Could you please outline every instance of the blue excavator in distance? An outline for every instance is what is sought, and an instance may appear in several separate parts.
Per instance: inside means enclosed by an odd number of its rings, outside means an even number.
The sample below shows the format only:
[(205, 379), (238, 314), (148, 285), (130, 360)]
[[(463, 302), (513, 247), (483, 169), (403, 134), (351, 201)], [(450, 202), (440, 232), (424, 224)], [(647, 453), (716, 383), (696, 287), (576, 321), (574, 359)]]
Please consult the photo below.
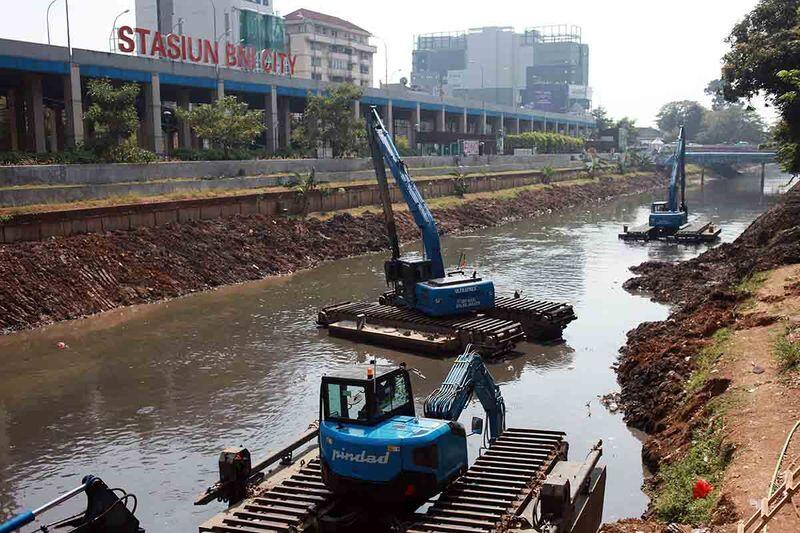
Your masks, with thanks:
[[(386, 281), (395, 289), (386, 296), (387, 303), (404, 305), (432, 317), (451, 316), (477, 311), (492, 310), (495, 306), (495, 289), (492, 281), (483, 279), (475, 275), (469, 276), (460, 271), (446, 273), (443, 260), (437, 227), (433, 216), (411, 177), (377, 111), (373, 106), (367, 119), (367, 136), (380, 191), (392, 255), (391, 259), (385, 262)], [(388, 166), (416, 224), (421, 231), (425, 257), (401, 257), (386, 172)]]
[(686, 150), (685, 129), (681, 125), (675, 153), (672, 157), (673, 161), (668, 192), (667, 201), (653, 202), (651, 206), (651, 212), (649, 218), (649, 225), (661, 231), (673, 233), (686, 224), (688, 220), (688, 211), (685, 200), (686, 176), (685, 168)]
[[(500, 391), (480, 356), (469, 347), (456, 361), (441, 385), (424, 400), (422, 417), (416, 416), (409, 371), (404, 365), (376, 377), (372, 366), (365, 379), (326, 376), (322, 378), (319, 435), (320, 458), (323, 481), (334, 493), (355, 495), (358, 499), (414, 509), (468, 469), (466, 430), (457, 420), (473, 395), (477, 396), (486, 412), (489, 429), (487, 437), (490, 445), (505, 431), (505, 405)], [(482, 419), (473, 418), (471, 434), (482, 432)]]

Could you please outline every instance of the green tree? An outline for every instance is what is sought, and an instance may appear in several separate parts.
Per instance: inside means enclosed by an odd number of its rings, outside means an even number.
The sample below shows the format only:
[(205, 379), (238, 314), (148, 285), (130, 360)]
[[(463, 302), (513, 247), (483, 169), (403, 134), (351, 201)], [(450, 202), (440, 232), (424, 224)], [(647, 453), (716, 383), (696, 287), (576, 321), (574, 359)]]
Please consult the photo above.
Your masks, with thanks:
[(794, 174), (800, 173), (800, 81), (800, 0), (760, 0), (752, 11), (736, 24), (727, 40), (730, 50), (724, 55), (722, 73), (723, 94), (728, 101), (734, 102), (743, 99), (749, 100), (759, 94), (763, 94), (778, 108), (780, 120), (775, 129), (778, 157), (784, 170)]
[(657, 122), (659, 129), (671, 137), (676, 136), (680, 126), (684, 126), (688, 140), (693, 141), (702, 129), (703, 121), (706, 112), (706, 108), (696, 101), (691, 101), (685, 100), (666, 103), (660, 110), (657, 116)]
[(343, 157), (357, 153), (363, 144), (365, 133), (363, 123), (355, 118), (353, 111), (354, 103), (361, 98), (362, 93), (359, 88), (351, 84), (342, 84), (317, 95), (309, 94), (302, 120), (292, 134), (293, 141), (309, 151), (314, 152), (319, 148), (330, 148), (332, 153), (333, 157)]
[(615, 127), (624, 128), (627, 132), (627, 141), (629, 147), (635, 147), (638, 143), (638, 131), (636, 125), (636, 120), (629, 117), (624, 117), (616, 122)]
[(763, 120), (758, 113), (739, 104), (730, 104), (726, 107), (721, 107), (707, 112), (704, 119), (703, 131), (698, 136), (697, 140), (702, 143), (711, 144), (746, 142), (758, 144), (764, 140), (766, 127)]
[(89, 147), (99, 155), (113, 160), (117, 149), (124, 145), (133, 145), (133, 137), (138, 128), (139, 122), (136, 107), (136, 100), (140, 90), (138, 84), (128, 83), (115, 85), (108, 78), (90, 79), (87, 83), (87, 91), (91, 104), (85, 115), (91, 126), (93, 133)]
[(704, 93), (712, 98), (712, 110), (718, 110), (726, 108), (730, 106), (730, 102), (725, 99), (723, 92), (723, 83), (721, 79), (717, 79), (710, 81), (704, 90)]
[(248, 109), (248, 103), (239, 101), (235, 96), (229, 95), (221, 98), (210, 104), (203, 104), (189, 111), (180, 108), (176, 110), (179, 119), (186, 121), (195, 131), (198, 136), (223, 149), (226, 158), (230, 157), (231, 149), (248, 145), (260, 134), (264, 131), (265, 127), (262, 111)]
[(613, 121), (608, 115), (607, 111), (604, 107), (600, 106), (594, 109), (593, 109), (591, 113), (596, 122), (597, 127), (597, 131), (601, 131), (613, 127)]

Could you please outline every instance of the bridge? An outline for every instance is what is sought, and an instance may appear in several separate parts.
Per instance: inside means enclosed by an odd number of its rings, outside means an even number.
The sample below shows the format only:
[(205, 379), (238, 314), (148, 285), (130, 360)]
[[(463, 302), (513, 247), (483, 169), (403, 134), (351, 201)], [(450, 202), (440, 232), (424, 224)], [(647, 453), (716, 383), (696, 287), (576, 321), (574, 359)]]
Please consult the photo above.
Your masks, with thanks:
[[(768, 150), (762, 150), (753, 145), (691, 145), (687, 147), (686, 156), (686, 162), (702, 165), (720, 164), (729, 165), (754, 164), (764, 164), (776, 162), (776, 152)], [(674, 158), (674, 153), (670, 152), (669, 156), (663, 161), (663, 165), (672, 165)]]

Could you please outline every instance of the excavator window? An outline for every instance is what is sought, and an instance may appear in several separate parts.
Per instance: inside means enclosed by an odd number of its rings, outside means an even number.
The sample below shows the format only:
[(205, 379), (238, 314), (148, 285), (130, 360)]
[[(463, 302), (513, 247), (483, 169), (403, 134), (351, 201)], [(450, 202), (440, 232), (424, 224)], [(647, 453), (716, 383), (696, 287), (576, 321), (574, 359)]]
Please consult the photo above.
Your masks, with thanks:
[(328, 409), (328, 416), (334, 418), (366, 421), (369, 417), (366, 399), (366, 389), (365, 385), (340, 383), (330, 383), (327, 387), (327, 394), (326, 401)]
[(403, 374), (389, 374), (376, 380), (376, 384), (375, 393), (378, 417), (391, 413), (407, 405), (411, 400), (409, 391)]
[(364, 425), (373, 425), (392, 417), (401, 415), (414, 416), (415, 411), (408, 372), (404, 369), (396, 369), (373, 379), (351, 379), (335, 377), (323, 377), (321, 395), (324, 420), (329, 420)]

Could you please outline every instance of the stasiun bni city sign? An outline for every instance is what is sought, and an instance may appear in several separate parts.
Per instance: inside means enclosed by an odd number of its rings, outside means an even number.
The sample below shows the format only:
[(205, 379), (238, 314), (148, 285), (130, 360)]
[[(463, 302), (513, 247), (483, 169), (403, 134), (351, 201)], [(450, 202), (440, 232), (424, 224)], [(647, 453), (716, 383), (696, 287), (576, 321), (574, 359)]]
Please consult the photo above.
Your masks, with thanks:
[(275, 75), (294, 75), (296, 56), (275, 50), (265, 49), (258, 51), (252, 47), (225, 42), (223, 46), (208, 39), (188, 37), (172, 33), (165, 35), (159, 32), (137, 27), (123, 26), (118, 29), (118, 50), (125, 53), (136, 53), (150, 57), (184, 61), (201, 64), (216, 65), (249, 70), (258, 70)]

